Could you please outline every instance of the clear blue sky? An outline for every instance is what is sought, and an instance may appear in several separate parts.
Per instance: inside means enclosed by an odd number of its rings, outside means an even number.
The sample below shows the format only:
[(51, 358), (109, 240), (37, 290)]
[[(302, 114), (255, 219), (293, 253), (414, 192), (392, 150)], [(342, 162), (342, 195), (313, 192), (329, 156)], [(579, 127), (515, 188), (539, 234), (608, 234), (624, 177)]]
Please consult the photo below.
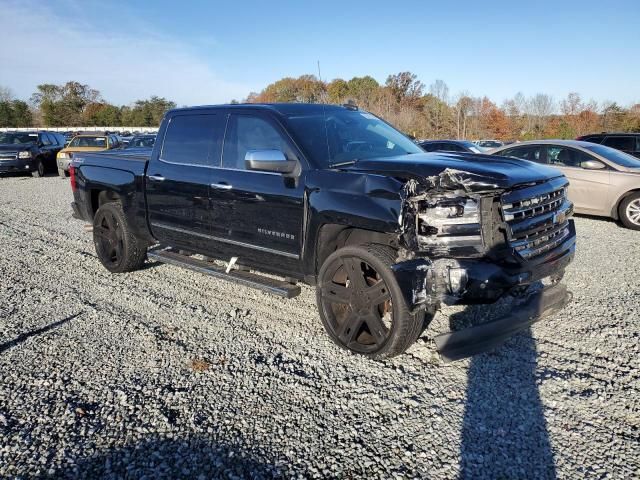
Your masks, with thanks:
[[(251, 90), (257, 90), (282, 77), (317, 72), (316, 62), (320, 59), (323, 79), (370, 75), (383, 83), (388, 74), (408, 70), (416, 74), (427, 85), (440, 78), (448, 84), (452, 95), (464, 90), (473, 95), (486, 95), (498, 103), (520, 91), (527, 95), (544, 92), (558, 99), (575, 90), (586, 99), (613, 100), (625, 105), (640, 101), (640, 1), (477, 2), (379, 1), (181, 1), (160, 0), (144, 2), (78, 0), (26, 1), (0, 0), (3, 22), (3, 41), (0, 45), (0, 85), (10, 87), (18, 97), (28, 98), (38, 83), (60, 83), (74, 78), (100, 90), (109, 102), (124, 103), (154, 94), (174, 99), (179, 105), (224, 102), (245, 97)], [(58, 58), (40, 54), (45, 46), (56, 50)]]

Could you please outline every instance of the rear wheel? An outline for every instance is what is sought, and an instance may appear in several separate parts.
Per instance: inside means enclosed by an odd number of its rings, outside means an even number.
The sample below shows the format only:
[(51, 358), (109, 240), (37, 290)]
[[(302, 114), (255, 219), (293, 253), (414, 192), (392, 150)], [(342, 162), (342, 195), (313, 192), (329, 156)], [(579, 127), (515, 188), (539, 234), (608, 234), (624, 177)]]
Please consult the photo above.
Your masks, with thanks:
[(421, 331), (425, 312), (410, 314), (403, 296), (390, 267), (395, 261), (395, 251), (388, 246), (373, 244), (358, 246), (350, 246), (339, 249), (328, 257), (320, 269), (317, 288), (317, 301), (320, 314), (324, 327), (333, 341), (340, 346), (351, 351), (373, 357), (391, 357), (404, 352), (417, 338)]
[(640, 193), (637, 193), (630, 195), (621, 202), (619, 209), (619, 215), (622, 222), (626, 227), (631, 229), (640, 230)]
[(135, 237), (127, 225), (122, 207), (118, 201), (102, 204), (95, 215), (93, 225), (93, 238), (97, 256), (105, 268), (113, 273), (122, 273), (138, 269), (144, 264), (146, 253), (146, 244)]
[(45, 174), (45, 168), (44, 164), (41, 159), (37, 159), (39, 160), (36, 160), (36, 167), (31, 173), (33, 177), (38, 178), (43, 177)]

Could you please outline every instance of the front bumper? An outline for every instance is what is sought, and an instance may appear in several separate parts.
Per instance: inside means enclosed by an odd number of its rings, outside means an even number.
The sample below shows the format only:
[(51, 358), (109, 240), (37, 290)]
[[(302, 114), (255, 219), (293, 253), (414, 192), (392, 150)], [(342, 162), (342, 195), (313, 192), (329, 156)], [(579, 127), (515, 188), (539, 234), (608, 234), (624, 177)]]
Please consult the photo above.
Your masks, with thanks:
[[(443, 302), (450, 305), (483, 304), (493, 303), (510, 291), (530, 285), (549, 276), (562, 276), (566, 267), (574, 258), (576, 237), (574, 222), (569, 220), (569, 234), (564, 241), (551, 251), (527, 261), (521, 260), (516, 261), (515, 253), (502, 261), (498, 262), (487, 259), (445, 259), (433, 260), (423, 257), (418, 257), (395, 264), (392, 268), (408, 307), (412, 311), (427, 305)], [(452, 291), (447, 275), (452, 269), (464, 272), (464, 284), (460, 291)]]
[[(394, 274), (409, 309), (414, 312), (426, 307), (437, 307), (440, 303), (469, 305), (494, 303), (509, 292), (521, 294), (531, 285), (548, 277), (559, 280), (574, 256), (576, 237), (574, 223), (570, 219), (569, 234), (563, 242), (551, 251), (527, 261), (516, 261), (516, 253), (500, 262), (491, 261), (487, 259), (440, 259), (432, 261), (427, 258), (419, 257), (392, 265)], [(514, 334), (538, 320), (561, 310), (571, 299), (571, 295), (563, 285), (557, 284), (541, 290), (535, 286), (530, 289), (538, 291), (529, 294), (525, 301), (514, 306), (509, 315), (489, 323), (438, 336), (435, 340), (439, 353), (447, 361), (463, 358), (493, 348)], [(451, 272), (456, 272), (455, 276), (451, 277)]]
[(0, 159), (0, 173), (18, 173), (29, 172), (33, 171), (35, 167), (35, 163), (33, 158), (21, 159), (18, 158), (14, 159)]
[(493, 321), (464, 329), (439, 335), (435, 337), (436, 348), (443, 359), (448, 362), (467, 357), (490, 350), (499, 345), (515, 334), (541, 319), (559, 312), (572, 300), (572, 295), (563, 284), (557, 284), (539, 291), (528, 296), (525, 301), (514, 306), (510, 314)]

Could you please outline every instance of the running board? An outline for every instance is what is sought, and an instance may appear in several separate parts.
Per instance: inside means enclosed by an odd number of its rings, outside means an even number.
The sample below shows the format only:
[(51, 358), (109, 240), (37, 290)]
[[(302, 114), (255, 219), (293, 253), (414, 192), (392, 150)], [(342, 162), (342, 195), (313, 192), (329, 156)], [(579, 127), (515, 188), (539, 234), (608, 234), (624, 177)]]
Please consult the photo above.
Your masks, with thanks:
[(281, 280), (271, 278), (256, 274), (243, 270), (232, 270), (227, 273), (224, 268), (210, 263), (206, 261), (190, 257), (169, 249), (151, 250), (146, 254), (149, 259), (185, 268), (217, 278), (260, 290), (279, 296), (287, 298), (293, 298), (301, 293), (301, 287)]

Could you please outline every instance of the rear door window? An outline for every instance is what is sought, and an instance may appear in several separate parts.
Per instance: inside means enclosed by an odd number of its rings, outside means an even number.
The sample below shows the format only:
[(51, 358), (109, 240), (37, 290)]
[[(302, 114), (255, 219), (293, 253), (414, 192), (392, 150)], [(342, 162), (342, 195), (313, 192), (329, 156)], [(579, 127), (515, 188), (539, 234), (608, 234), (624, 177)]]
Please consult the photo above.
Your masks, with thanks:
[(221, 145), (224, 132), (226, 116), (222, 114), (189, 114), (172, 116), (166, 131), (162, 147), (161, 160), (173, 163), (208, 166), (220, 166)]
[(635, 147), (635, 141), (634, 137), (630, 136), (609, 136), (603, 141), (604, 145), (620, 150), (627, 151), (633, 151)]
[(581, 168), (582, 162), (589, 160), (594, 160), (595, 158), (584, 152), (563, 146), (547, 146), (547, 157), (549, 164), (555, 166)]

